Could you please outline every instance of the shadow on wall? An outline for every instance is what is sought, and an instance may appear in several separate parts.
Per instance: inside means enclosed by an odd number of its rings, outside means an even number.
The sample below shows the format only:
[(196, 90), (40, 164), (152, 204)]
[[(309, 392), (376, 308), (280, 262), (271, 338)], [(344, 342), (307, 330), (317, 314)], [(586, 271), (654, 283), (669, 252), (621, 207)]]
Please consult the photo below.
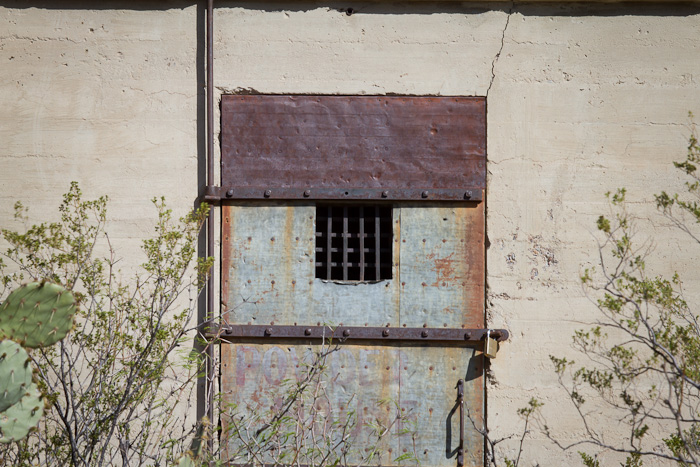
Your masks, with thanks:
[[(302, 1), (285, 2), (273, 1), (214, 1), (215, 8), (240, 8), (270, 12), (293, 11), (307, 11), (325, 8), (350, 15), (359, 14), (410, 14), (414, 15), (442, 13), (477, 14), (490, 11), (517, 12), (525, 16), (608, 16), (654, 16), (661, 17), (700, 15), (700, 2), (691, 3), (685, 2), (642, 3), (634, 2), (609, 3), (587, 2), (572, 2), (564, 0), (560, 2), (519, 4), (512, 2), (469, 2), (449, 1), (443, 2), (417, 1), (398, 3), (378, 1), (374, 2)], [(108, 0), (97, 2), (90, 0), (49, 0), (37, 1), (15, 0), (0, 0), (0, 7), (22, 9), (35, 8), (52, 9), (105, 10), (118, 9), (141, 10), (160, 10), (183, 9), (199, 3), (206, 4), (204, 0), (139, 0)]]

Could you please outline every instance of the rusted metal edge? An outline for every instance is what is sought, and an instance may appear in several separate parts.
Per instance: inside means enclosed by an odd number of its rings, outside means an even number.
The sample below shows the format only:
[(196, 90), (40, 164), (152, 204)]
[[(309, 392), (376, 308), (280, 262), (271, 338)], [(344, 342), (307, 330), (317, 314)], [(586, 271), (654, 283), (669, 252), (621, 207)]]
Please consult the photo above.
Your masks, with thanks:
[(271, 189), (263, 187), (255, 188), (247, 187), (243, 188), (239, 187), (234, 188), (207, 186), (204, 195), (203, 200), (209, 203), (217, 203), (223, 200), (248, 200), (252, 199), (269, 200), (355, 200), (378, 201), (448, 201), (479, 202), (483, 200), (482, 189), (478, 188), (446, 189), (389, 189), (385, 190), (381, 188), (278, 188)]
[[(276, 339), (337, 339), (345, 342), (359, 340), (390, 341), (458, 342), (470, 342), (475, 343), (484, 340), (488, 329), (432, 328), (360, 327), (339, 326), (334, 328), (326, 326), (248, 325), (222, 325), (217, 333), (213, 333), (208, 336), (226, 341), (239, 338), (271, 340)], [(499, 342), (506, 341), (509, 337), (509, 332), (504, 329), (490, 329), (490, 335)]]

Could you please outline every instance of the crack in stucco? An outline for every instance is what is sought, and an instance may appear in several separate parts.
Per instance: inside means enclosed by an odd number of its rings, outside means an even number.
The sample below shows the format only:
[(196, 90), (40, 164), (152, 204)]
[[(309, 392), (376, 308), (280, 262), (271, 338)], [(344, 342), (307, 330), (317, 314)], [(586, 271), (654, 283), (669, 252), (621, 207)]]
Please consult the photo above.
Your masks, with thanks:
[(505, 41), (505, 37), (514, 8), (515, 2), (513, 1), (511, 5), (507, 14), (506, 21), (502, 33), (500, 47), (497, 53), (492, 61), (491, 68), (491, 76), (490, 80), (489, 85), (486, 92), (486, 97), (488, 98), (489, 93), (495, 79), (495, 66), (498, 61), (503, 50)]

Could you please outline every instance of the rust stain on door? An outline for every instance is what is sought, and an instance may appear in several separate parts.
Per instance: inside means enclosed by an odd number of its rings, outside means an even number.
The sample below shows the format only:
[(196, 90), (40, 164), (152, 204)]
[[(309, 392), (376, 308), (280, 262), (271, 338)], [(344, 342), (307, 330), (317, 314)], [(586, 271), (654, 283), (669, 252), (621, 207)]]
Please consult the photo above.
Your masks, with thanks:
[(461, 276), (456, 274), (455, 253), (450, 253), (447, 257), (441, 258), (437, 258), (435, 253), (428, 255), (428, 259), (434, 260), (434, 264), (432, 271), (436, 273), (436, 280), (432, 285), (435, 287), (452, 285), (453, 282), (461, 280)]

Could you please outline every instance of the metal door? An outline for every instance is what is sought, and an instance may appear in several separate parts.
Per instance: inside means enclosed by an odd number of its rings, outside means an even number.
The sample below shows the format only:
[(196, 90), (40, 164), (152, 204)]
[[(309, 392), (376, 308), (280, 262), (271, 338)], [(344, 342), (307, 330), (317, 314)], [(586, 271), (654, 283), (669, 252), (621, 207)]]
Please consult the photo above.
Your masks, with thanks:
[[(484, 252), (485, 101), (477, 98), (377, 98), (253, 96), (227, 96), (223, 103), (222, 274), (222, 308), (221, 385), (225, 404), (236, 404), (239, 410), (266, 411), (280, 404), (280, 387), (300, 377), (305, 355), (332, 333), (341, 348), (329, 356), (328, 387), (329, 417), (342, 417), (350, 411), (356, 413), (356, 444), (368, 436), (367, 421), (389, 417), (397, 407), (415, 427), (395, 426), (396, 434), (383, 448), (381, 464), (392, 465), (403, 453), (411, 453), (425, 466), (457, 466), (461, 440), (465, 465), (483, 465), (483, 440), (467, 421), (460, 441), (460, 409), (457, 399), (458, 381), (464, 380), (464, 410), (480, 421), (484, 410), (484, 363), (480, 343), (484, 333)], [(318, 277), (318, 238), (325, 227), (318, 222), (320, 204), (347, 215), (347, 202), (390, 207), (390, 280), (329, 280)]]

